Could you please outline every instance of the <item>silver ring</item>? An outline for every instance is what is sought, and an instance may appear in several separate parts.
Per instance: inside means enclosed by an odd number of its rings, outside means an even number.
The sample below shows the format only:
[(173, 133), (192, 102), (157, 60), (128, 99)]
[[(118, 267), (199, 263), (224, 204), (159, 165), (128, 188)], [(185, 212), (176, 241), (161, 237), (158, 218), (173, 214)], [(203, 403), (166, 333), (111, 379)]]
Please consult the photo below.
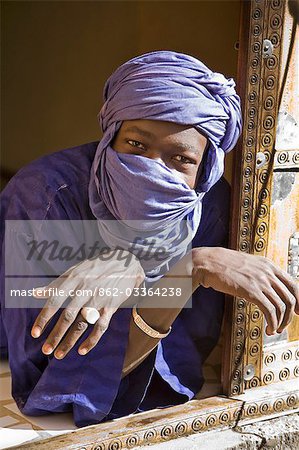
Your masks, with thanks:
[(90, 307), (83, 307), (81, 310), (81, 314), (86, 321), (87, 322), (90, 324), (95, 324), (100, 317), (100, 315), (97, 309)]

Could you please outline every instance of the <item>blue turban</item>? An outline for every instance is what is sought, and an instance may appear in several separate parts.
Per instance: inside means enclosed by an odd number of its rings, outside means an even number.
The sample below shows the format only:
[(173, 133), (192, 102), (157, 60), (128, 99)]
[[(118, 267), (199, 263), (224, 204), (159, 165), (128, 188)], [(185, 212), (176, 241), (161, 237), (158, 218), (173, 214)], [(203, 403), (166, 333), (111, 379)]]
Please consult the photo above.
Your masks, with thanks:
[[(177, 242), (175, 237), (184, 234), (181, 244), (186, 245), (185, 234), (178, 229), (180, 223), (185, 219), (193, 238), (200, 223), (202, 200), (205, 193), (220, 179), (224, 171), (224, 155), (234, 147), (241, 132), (242, 121), (239, 96), (235, 92), (235, 84), (232, 78), (227, 79), (222, 74), (212, 71), (196, 58), (188, 55), (172, 51), (154, 51), (134, 58), (121, 65), (107, 80), (104, 87), (104, 103), (98, 117), (104, 135), (98, 145), (92, 168), (89, 189), (90, 206), (94, 214), (99, 220), (99, 228), (106, 243), (112, 246), (117, 244), (127, 248), (132, 236), (127, 239), (121, 234), (100, 224), (101, 219), (117, 219), (123, 221), (130, 227), (129, 220), (140, 220), (141, 228), (159, 228), (164, 230), (161, 236), (164, 242), (174, 249), (174, 255), (185, 253)], [(172, 171), (160, 162), (142, 156), (115, 152), (110, 145), (123, 121), (139, 119), (157, 120), (192, 126), (208, 138), (207, 154), (199, 184), (194, 191)], [(165, 235), (165, 230), (172, 223), (172, 232)], [(144, 267), (146, 273), (151, 273), (151, 267)]]

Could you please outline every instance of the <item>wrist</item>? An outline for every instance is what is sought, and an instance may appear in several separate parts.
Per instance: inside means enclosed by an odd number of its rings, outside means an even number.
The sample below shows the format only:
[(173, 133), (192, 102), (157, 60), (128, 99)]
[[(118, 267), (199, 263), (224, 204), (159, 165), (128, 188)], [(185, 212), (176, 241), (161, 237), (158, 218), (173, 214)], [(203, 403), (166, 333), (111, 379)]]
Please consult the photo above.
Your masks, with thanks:
[(213, 265), (211, 262), (219, 248), (217, 247), (198, 247), (192, 249), (192, 257), (193, 267), (192, 272), (193, 284), (197, 287), (201, 285), (206, 288), (209, 288), (210, 286), (209, 280)]

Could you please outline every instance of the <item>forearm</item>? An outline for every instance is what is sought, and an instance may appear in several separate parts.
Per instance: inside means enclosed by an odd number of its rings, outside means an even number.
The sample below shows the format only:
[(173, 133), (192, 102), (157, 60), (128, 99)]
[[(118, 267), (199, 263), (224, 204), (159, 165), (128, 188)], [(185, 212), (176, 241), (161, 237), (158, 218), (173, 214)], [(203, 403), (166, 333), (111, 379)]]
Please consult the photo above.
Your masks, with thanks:
[[(147, 296), (138, 307), (138, 312), (145, 322), (153, 328), (161, 333), (166, 333), (194, 291), (199, 285), (198, 280), (195, 284), (192, 278), (193, 272), (192, 253), (187, 255), (180, 261), (161, 279), (154, 286), (153, 291), (160, 287), (160, 291), (164, 288), (179, 288), (182, 294), (172, 297), (166, 297), (167, 304), (163, 307), (151, 307), (151, 305), (161, 303), (161, 298), (157, 296)], [(159, 339), (153, 338), (149, 336), (137, 327), (132, 317), (131, 319), (128, 344), (122, 374), (123, 377), (137, 367), (159, 343)]]

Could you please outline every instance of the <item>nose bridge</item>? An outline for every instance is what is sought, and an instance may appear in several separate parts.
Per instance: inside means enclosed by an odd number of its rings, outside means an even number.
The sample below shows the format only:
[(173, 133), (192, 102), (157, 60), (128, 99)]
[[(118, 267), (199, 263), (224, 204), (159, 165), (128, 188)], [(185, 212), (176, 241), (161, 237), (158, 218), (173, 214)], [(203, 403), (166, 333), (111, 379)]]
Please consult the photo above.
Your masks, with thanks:
[(166, 163), (163, 160), (161, 153), (157, 150), (150, 150), (152, 151), (148, 151), (145, 156), (149, 158), (160, 162), (164, 164)]

